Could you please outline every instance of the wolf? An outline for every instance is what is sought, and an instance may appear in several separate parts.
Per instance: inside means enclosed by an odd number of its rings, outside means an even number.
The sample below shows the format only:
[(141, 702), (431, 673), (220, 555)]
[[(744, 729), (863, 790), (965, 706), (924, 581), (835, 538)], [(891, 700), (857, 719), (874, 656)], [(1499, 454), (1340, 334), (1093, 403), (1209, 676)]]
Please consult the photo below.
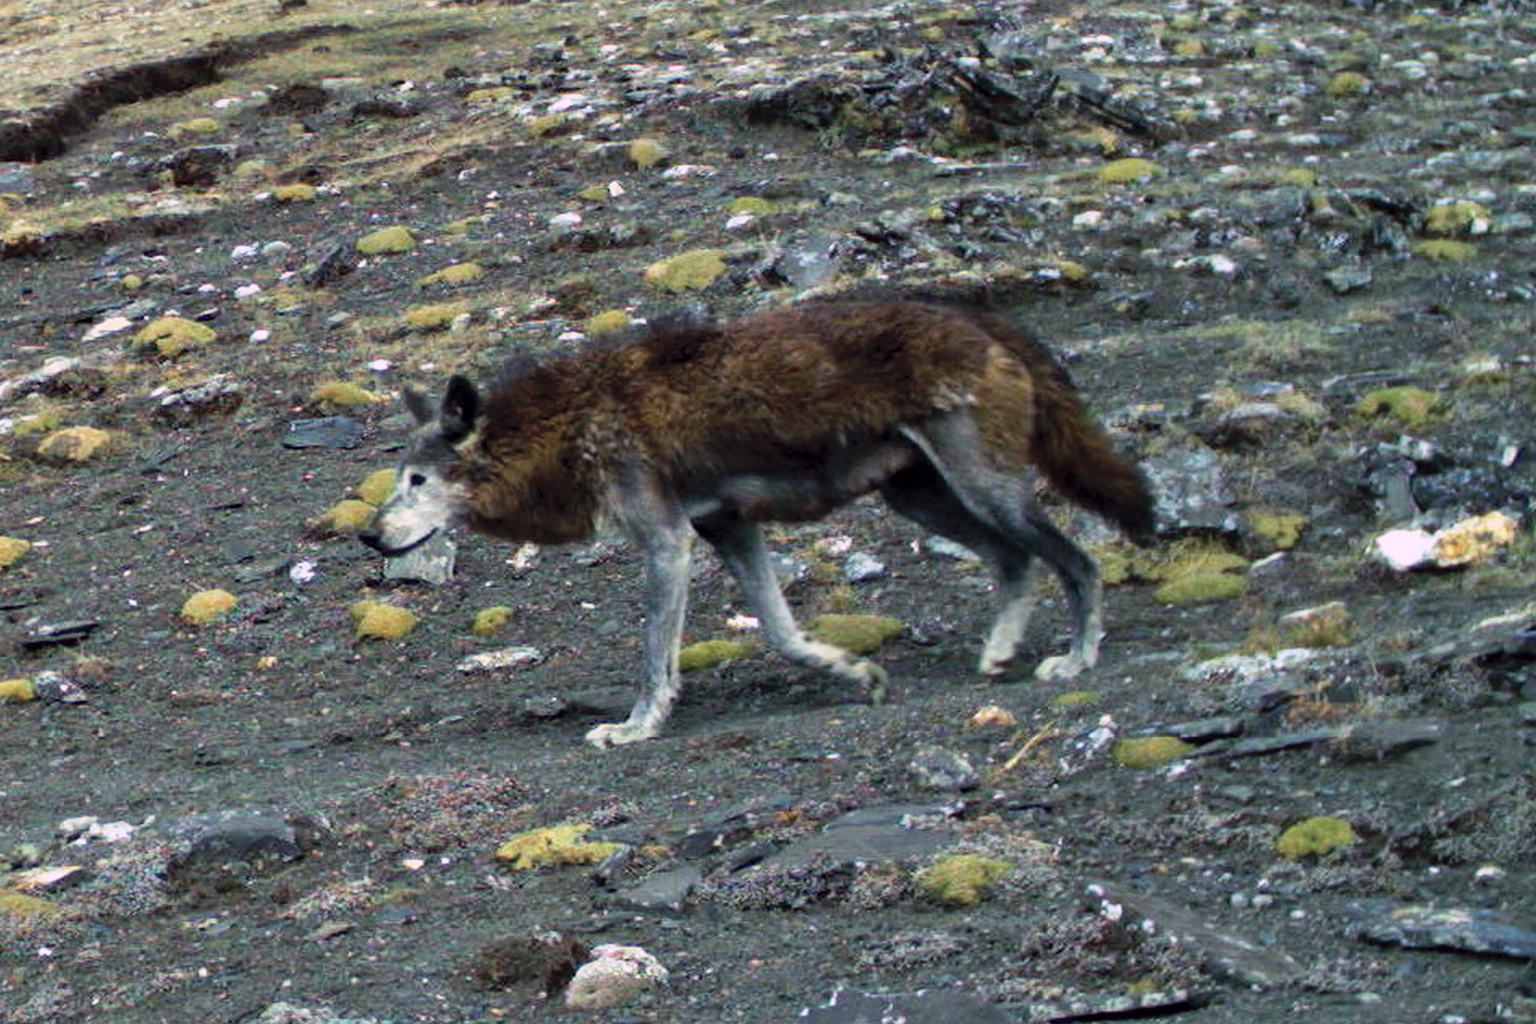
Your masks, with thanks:
[(1014, 659), (1032, 610), (1031, 565), (1038, 555), (1059, 577), (1073, 627), (1069, 650), (1039, 663), (1037, 678), (1069, 678), (1096, 664), (1102, 630), (1102, 596), (1097, 565), (1031, 501), (1031, 465), (1061, 494), (1146, 544), (1155, 534), (1154, 501), (1145, 477), (1089, 414), (1062, 365), (1035, 335), (992, 308), (910, 300), (815, 302), (759, 312), (726, 322), (660, 321), (634, 337), (546, 360), (513, 360), (484, 392), (464, 376), (452, 375), (437, 402), (408, 388), (405, 399), (417, 427), (397, 467), (395, 489), (359, 536), (385, 555), (400, 555), (454, 524), (509, 541), (562, 545), (616, 529), (642, 552), (645, 573), (642, 680), (628, 720), (593, 727), (586, 740), (602, 749), (657, 737), (680, 691), (679, 656), (694, 539), (700, 537), (717, 551), (776, 650), (790, 660), (857, 684), (872, 703), (885, 699), (886, 675), (876, 664), (802, 634), (775, 577), (759, 524), (816, 520), (863, 495), (877, 492), (895, 512), (980, 554), (993, 572), (1002, 604), (980, 653), (979, 672), (1000, 675)]

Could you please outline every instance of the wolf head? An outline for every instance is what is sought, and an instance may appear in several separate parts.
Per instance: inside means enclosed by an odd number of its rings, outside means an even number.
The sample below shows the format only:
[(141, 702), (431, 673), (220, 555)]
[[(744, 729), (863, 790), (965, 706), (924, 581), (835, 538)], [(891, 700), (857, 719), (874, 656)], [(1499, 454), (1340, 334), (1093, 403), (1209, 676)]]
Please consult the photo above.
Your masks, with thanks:
[(469, 501), (468, 487), (451, 473), (459, 458), (458, 446), (475, 431), (482, 404), (478, 391), (469, 380), (457, 374), (449, 379), (439, 405), (434, 409), (426, 394), (408, 388), (404, 402), (418, 424), (397, 466), (393, 494), (376, 512), (358, 539), (381, 553), (392, 556), (405, 553), (463, 518)]

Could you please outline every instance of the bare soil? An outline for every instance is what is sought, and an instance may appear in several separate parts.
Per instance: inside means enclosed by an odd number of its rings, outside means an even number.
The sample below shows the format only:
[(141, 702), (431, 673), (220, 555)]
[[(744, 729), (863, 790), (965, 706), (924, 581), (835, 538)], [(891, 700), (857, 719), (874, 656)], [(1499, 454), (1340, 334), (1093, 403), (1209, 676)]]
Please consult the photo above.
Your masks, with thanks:
[[(0, 577), (0, 676), (33, 680), (41, 699), (0, 705), (0, 850), (16, 870), (83, 865), (72, 885), (39, 893), (58, 913), (4, 901), (25, 879), (0, 873), (0, 1021), (253, 1021), (278, 1002), (377, 1021), (529, 1020), (563, 1012), (530, 935), (641, 945), (671, 970), (671, 982), (593, 1020), (788, 1021), (836, 993), (959, 991), (1017, 1020), (1168, 1014), (1204, 1022), (1488, 1020), (1530, 1017), (1522, 955), (1403, 948), (1357, 938), (1359, 915), (1384, 906), (1487, 911), (1518, 927), (1536, 910), (1536, 785), (1530, 767), (1530, 417), (1536, 252), (1530, 24), (1518, 5), (1375, 9), (1311, 0), (1271, 8), (796, 2), (310, 6), (226, 23), (192, 9), (112, 10), (48, 73), (49, 34), (84, 31), (58, 12), (4, 14), (23, 63), (5, 100), (26, 116), (0, 136), (25, 163), (0, 164), (0, 534), (33, 543)], [(870, 502), (771, 537), (799, 570), (789, 592), (802, 617), (842, 610), (895, 616), (906, 630), (878, 653), (895, 698), (880, 708), (762, 654), (693, 675), (662, 739), (599, 753), (581, 735), (626, 709), (638, 653), (639, 563), (619, 541), (529, 552), (463, 535), (452, 581), (434, 586), (385, 580), (379, 557), (314, 521), (390, 460), (404, 435), (397, 390), (574, 344), (593, 313), (703, 309), (720, 316), (817, 292), (874, 289), (989, 297), (1051, 338), (1091, 405), (1150, 466), (1208, 452), (1223, 474), (1222, 524), (1167, 522), (1167, 548), (1195, 539), (1250, 560), (1241, 598), (1171, 605), (1137, 577), (1109, 589), (1102, 663), (1072, 683), (1032, 681), (1029, 666), (1065, 643), (1049, 585), (1016, 675), (985, 683), (972, 672), (992, 597), (979, 568), (932, 551), (918, 529)], [(947, 907), (918, 891), (924, 855), (753, 869), (759, 855), (796, 848), (848, 813), (908, 807), (954, 849), (1006, 860), (1012, 868), (975, 906)], [(1394, 480), (1435, 525), (1498, 508), (1522, 519), (1520, 538), (1494, 558), (1462, 571), (1393, 573), (1371, 555), (1372, 539), (1402, 521)], [(517, 831), (584, 823), (633, 849), (624, 864), (514, 872), (492, 856)], [(1284, 614), (1337, 600), (1351, 621), (1301, 667), (1200, 673), (1209, 658), (1284, 646)], [(700, 553), (688, 639), (728, 637), (740, 600), (717, 562)], [(701, 247), (725, 250), (728, 272), (703, 290), (669, 295), (643, 280), (655, 260)], [(261, 812), (284, 842), (222, 855), (187, 838), (217, 812)], [(1193, 755), (1170, 769), (1117, 765), (1108, 741), (1220, 718), (1187, 730)], [(1284, 828), (1317, 815), (1349, 821), (1356, 842), (1321, 858), (1287, 859), (1274, 846)], [(212, 326), (216, 338), (171, 358), (132, 351), (132, 332), (171, 312)], [(1025, 88), (1053, 68), (1064, 84), (1018, 124), (976, 92), (973, 67)], [(370, 596), (419, 616), (404, 640), (355, 640), (347, 608)], [(965, 756), (980, 775), (975, 788), (936, 792), (908, 767), (927, 746)], [(1438, 398), (1423, 420), (1363, 415), (1360, 399), (1386, 385), (1416, 385)], [(46, 427), (108, 430), (109, 449), (77, 465), (38, 454)], [(362, 425), (355, 447), (286, 448), (295, 422), (340, 413)], [(682, 865), (700, 878), (678, 907), (638, 907), (630, 887)], [(457, 671), (466, 655), (512, 645), (537, 647), (537, 663), (489, 674)], [(185, 598), (218, 586), (239, 598), (230, 616), (201, 628), (181, 620)], [(412, 253), (361, 257), (356, 239), (391, 224), (413, 229)], [(167, 413), (163, 398), (216, 378), (241, 398)], [(1477, 202), (1445, 235), (1472, 248), (1437, 260), (1434, 203)], [(1282, 551), (1253, 524), (1272, 509), (1306, 516), (1299, 542)], [(361, 383), (389, 400), (343, 409), (312, 398), (319, 383)], [(451, 301), (464, 316), (440, 332), (407, 325), (407, 309)], [(1116, 186), (1097, 172), (1125, 155), (1156, 161), (1156, 176)], [(116, 843), (60, 828), (82, 815), (134, 826)], [(868, 583), (844, 579), (843, 549), (874, 555), (887, 571)], [(502, 604), (515, 612), (497, 636), (472, 635), (475, 612)], [(742, 196), (774, 204), (753, 227), (725, 226)], [(195, 51), (211, 79), (183, 82), (163, 62)], [(456, 287), (419, 279), (465, 261), (485, 276)], [(831, 252), (831, 272), (798, 281), (793, 255)], [(1056, 504), (1110, 564), (1126, 551)], [(629, 141), (659, 139), (666, 159), (638, 168)], [(1370, 282), (1339, 289), (1328, 275), (1365, 268)], [(278, 201), (275, 188), (314, 183), (314, 198)], [(67, 372), (33, 377), (55, 357), (80, 358)], [(990, 704), (1014, 724), (970, 724)]]

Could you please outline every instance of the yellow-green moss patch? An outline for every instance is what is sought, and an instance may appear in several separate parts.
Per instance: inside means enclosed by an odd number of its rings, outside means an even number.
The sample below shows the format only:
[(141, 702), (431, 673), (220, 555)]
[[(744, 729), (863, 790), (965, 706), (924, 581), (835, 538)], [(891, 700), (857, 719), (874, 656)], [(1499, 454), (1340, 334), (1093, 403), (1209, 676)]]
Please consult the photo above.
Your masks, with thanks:
[(451, 326), (455, 319), (468, 311), (469, 307), (462, 303), (438, 303), (411, 307), (404, 315), (405, 323), (415, 330), (424, 332), (442, 330)]
[(660, 140), (649, 137), (642, 137), (634, 140), (630, 143), (627, 152), (630, 160), (640, 169), (648, 169), (666, 160), (669, 154), (665, 146)]
[(611, 336), (628, 330), (632, 323), (631, 315), (627, 311), (619, 309), (612, 309), (600, 312), (590, 317), (585, 326), (586, 333), (591, 337)]
[(36, 699), (36, 691), (30, 679), (23, 678), (0, 680), (0, 703), (24, 703)]
[(1154, 598), (1162, 603), (1178, 605), (1206, 603), (1239, 598), (1246, 593), (1246, 580), (1241, 576), (1224, 572), (1190, 572), (1169, 579), (1155, 589)]
[(45, 436), (38, 446), (37, 453), (40, 458), (57, 463), (83, 463), (109, 450), (113, 436), (107, 431), (87, 426), (75, 426), (54, 431)]
[(1193, 752), (1194, 746), (1173, 736), (1127, 737), (1117, 741), (1112, 749), (1111, 755), (1115, 763), (1131, 769), (1148, 769), (1162, 767), (1183, 759)]
[(472, 103), (493, 103), (506, 101), (516, 97), (517, 91), (509, 86), (491, 86), (472, 89), (465, 96), (466, 101)]
[(726, 639), (714, 639), (695, 643), (683, 648), (679, 658), (679, 667), (681, 672), (690, 672), (712, 668), (727, 661), (736, 660), (750, 655), (754, 649), (752, 645), (746, 642)]
[(1371, 91), (1373, 84), (1369, 78), (1361, 73), (1350, 71), (1342, 71), (1332, 76), (1326, 85), (1325, 90), (1328, 95), (1335, 98), (1345, 98), (1366, 95)]
[(349, 614), (355, 626), (356, 639), (399, 639), (411, 634), (417, 622), (417, 617), (407, 609), (381, 601), (366, 599), (354, 603), (349, 609)]
[(1349, 822), (1335, 817), (1323, 816), (1304, 820), (1289, 827), (1276, 839), (1275, 848), (1279, 854), (1292, 860), (1323, 856), (1351, 845), (1356, 841), (1356, 836)]
[(450, 265), (420, 278), (416, 281), (417, 287), (428, 287), (436, 284), (459, 285), (472, 283), (483, 278), (486, 272), (481, 264), (471, 262)]
[(310, 393), (308, 402), (312, 405), (326, 405), (347, 408), (358, 407), (373, 404), (381, 400), (379, 395), (357, 384), (339, 381), (332, 381), (319, 384)]
[(483, 638), (493, 636), (502, 631), (515, 615), (515, 609), (509, 606), (499, 605), (482, 609), (476, 613), (471, 626), (472, 635)]
[(725, 273), (724, 252), (717, 249), (700, 249), (687, 251), (653, 263), (644, 270), (644, 277), (647, 283), (673, 293), (702, 290), (711, 284)]
[(1289, 550), (1295, 547), (1309, 522), (1309, 517), (1302, 513), (1254, 509), (1246, 512), (1246, 519), (1250, 531), (1257, 540), (1273, 550)]
[(917, 874), (916, 882), (920, 891), (936, 902), (949, 906), (976, 906), (990, 888), (1013, 867), (1008, 862), (973, 854), (957, 854), (940, 860)]
[(313, 521), (316, 528), (326, 532), (351, 535), (361, 532), (371, 520), (376, 510), (376, 506), (362, 500), (349, 498), (338, 501)]
[(407, 253), (413, 251), (416, 245), (415, 235), (407, 226), (393, 226), (379, 229), (364, 236), (357, 241), (356, 248), (362, 254), (368, 256)]
[(881, 616), (862, 614), (822, 614), (813, 619), (807, 630), (811, 637), (855, 654), (869, 654), (875, 652), (888, 641), (900, 635), (904, 630), (904, 624), (897, 619)]
[(318, 196), (318, 189), (313, 185), (302, 183), (293, 183), (276, 186), (272, 192), (273, 199), (282, 203), (299, 203), (312, 201)]
[(180, 617), (185, 623), (195, 626), (204, 626), (227, 616), (236, 606), (238, 602), (236, 596), (220, 587), (196, 592), (185, 600), (180, 610)]
[(19, 538), (0, 536), (0, 569), (8, 568), (17, 562), (32, 546), (31, 542)]
[(1458, 200), (1448, 203), (1441, 203), (1431, 207), (1425, 218), (1424, 230), (1431, 235), (1448, 236), (1472, 233), (1481, 225), (1485, 231), (1491, 216), (1490, 211), (1479, 203), (1469, 200)]
[(1098, 181), (1107, 184), (1127, 184), (1147, 181), (1162, 175), (1163, 171), (1159, 165), (1152, 161), (1144, 158), (1128, 157), (1106, 163), (1097, 172)]
[(223, 128), (221, 122), (209, 117), (199, 117), (176, 123), (170, 126), (169, 133), (172, 138), (215, 134)]
[(179, 316), (166, 316), (153, 321), (142, 328), (133, 336), (132, 347), (135, 351), (156, 355), (162, 358), (173, 358), (190, 349), (203, 346), (215, 340), (216, 332), (207, 326)]
[(1416, 242), (1411, 247), (1411, 252), (1419, 257), (1435, 261), (1454, 262), (1464, 262), (1475, 255), (1476, 247), (1472, 244), (1451, 239), (1433, 239)]
[(1094, 691), (1076, 690), (1060, 694), (1051, 699), (1049, 703), (1051, 707), (1059, 709), (1069, 709), (1096, 706), (1102, 703), (1102, 695)]
[(56, 917), (64, 912), (63, 908), (53, 902), (26, 894), (9, 890), (0, 890), (0, 922), (16, 924), (34, 920)]
[(1390, 419), (1400, 426), (1416, 429), (1425, 425), (1440, 409), (1439, 398), (1434, 393), (1412, 386), (1401, 386), (1377, 390), (1362, 396), (1356, 407), (1358, 412), (1367, 419)]
[(356, 487), (355, 494), (362, 501), (374, 506), (381, 505), (391, 497), (394, 490), (396, 472), (392, 469), (380, 469), (372, 472)]
[(567, 824), (523, 832), (507, 840), (495, 852), (495, 858), (514, 870), (529, 870), (548, 867), (597, 864), (621, 850), (622, 844), (611, 842), (588, 842), (583, 838), (592, 828), (586, 824)]
[(759, 197), (746, 196), (734, 199), (726, 206), (726, 212), (731, 215), (748, 214), (756, 216), (767, 216), (775, 212), (778, 207), (770, 200)]

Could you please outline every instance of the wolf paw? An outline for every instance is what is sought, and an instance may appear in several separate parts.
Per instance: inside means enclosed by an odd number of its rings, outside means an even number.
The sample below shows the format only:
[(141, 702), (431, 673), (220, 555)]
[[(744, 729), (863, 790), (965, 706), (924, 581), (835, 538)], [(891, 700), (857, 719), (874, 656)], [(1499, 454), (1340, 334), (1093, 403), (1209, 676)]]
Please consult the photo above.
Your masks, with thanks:
[(989, 677), (997, 677), (1006, 673), (1014, 661), (1012, 653), (1004, 657), (989, 656), (984, 654), (978, 665), (979, 674)]
[(1091, 666), (1091, 662), (1076, 653), (1058, 656), (1053, 656), (1042, 660), (1037, 667), (1034, 674), (1037, 679), (1046, 680), (1071, 679)]
[(865, 670), (863, 684), (866, 698), (870, 704), (876, 706), (883, 705), (888, 697), (888, 676), (884, 669), (870, 662), (864, 662)]
[(657, 730), (630, 722), (602, 724), (591, 729), (586, 735), (586, 742), (600, 749), (605, 749), (639, 742), (653, 738), (657, 735)]

